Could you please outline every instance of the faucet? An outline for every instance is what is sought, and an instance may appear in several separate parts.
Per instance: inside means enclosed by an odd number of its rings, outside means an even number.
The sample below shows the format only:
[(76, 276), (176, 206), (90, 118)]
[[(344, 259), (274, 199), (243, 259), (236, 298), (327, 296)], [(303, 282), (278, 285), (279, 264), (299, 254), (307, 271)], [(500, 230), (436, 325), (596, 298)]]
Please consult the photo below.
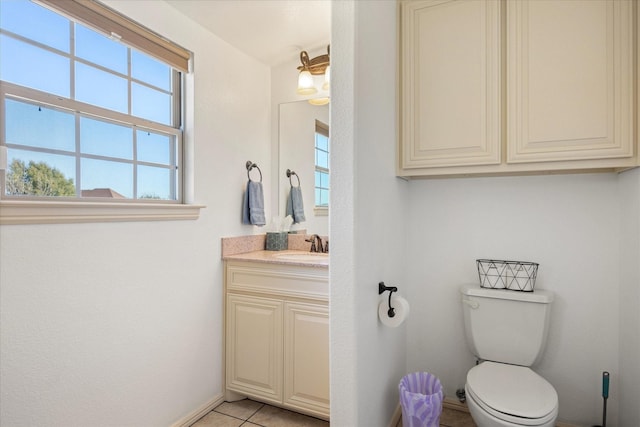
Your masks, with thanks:
[[(308, 239), (305, 239), (306, 242), (310, 242), (311, 244), (310, 252), (317, 252), (324, 253), (325, 251), (324, 246), (323, 248), (322, 240), (319, 235), (315, 234)], [(317, 242), (317, 247), (316, 244), (316, 240)]]

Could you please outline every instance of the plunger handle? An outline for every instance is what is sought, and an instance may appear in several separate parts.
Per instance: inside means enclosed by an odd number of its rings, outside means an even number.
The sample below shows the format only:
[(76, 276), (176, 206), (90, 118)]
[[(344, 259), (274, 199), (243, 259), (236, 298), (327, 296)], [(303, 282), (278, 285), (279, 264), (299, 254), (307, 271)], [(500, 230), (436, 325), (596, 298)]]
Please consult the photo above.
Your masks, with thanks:
[(610, 375), (609, 372), (605, 371), (602, 374), (602, 397), (606, 399), (608, 398), (609, 392), (609, 379)]

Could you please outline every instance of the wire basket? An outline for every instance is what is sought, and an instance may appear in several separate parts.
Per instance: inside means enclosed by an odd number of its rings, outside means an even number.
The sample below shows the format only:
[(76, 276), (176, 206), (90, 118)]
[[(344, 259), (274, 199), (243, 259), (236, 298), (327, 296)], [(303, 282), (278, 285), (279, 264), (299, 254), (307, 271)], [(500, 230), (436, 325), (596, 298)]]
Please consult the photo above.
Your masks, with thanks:
[(528, 292), (532, 292), (534, 289), (539, 263), (530, 262), (482, 259), (476, 260), (481, 288), (505, 289)]

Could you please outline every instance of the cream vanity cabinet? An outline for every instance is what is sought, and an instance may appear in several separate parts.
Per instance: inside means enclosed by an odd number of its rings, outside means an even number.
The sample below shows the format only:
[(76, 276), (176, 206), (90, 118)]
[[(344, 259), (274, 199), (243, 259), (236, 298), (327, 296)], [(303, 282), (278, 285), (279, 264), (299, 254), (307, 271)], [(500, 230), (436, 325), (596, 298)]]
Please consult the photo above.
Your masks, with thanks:
[(328, 298), (328, 268), (241, 261), (225, 261), (226, 302), (226, 389), (246, 396), (325, 419), (329, 419), (329, 321)]
[(408, 176), (528, 173), (579, 170), (619, 170), (638, 166), (638, 142), (634, 135), (634, 93), (636, 89), (634, 70), (634, 24), (637, 20), (632, 1), (568, 0), (414, 0), (399, 2), (400, 30), (400, 98), (399, 109), (398, 176)]

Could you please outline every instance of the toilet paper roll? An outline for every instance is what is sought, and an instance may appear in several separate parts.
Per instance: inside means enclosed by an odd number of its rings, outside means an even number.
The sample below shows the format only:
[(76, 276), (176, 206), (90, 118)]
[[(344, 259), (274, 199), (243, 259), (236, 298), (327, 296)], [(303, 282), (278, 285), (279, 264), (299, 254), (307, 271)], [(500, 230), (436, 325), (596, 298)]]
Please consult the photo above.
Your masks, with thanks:
[(391, 304), (395, 311), (395, 317), (389, 317), (388, 314), (389, 306), (388, 297), (385, 298), (379, 303), (378, 314), (381, 321), (385, 326), (394, 328), (400, 326), (405, 320), (408, 317), (410, 309), (408, 301), (402, 297), (394, 295), (392, 295)]

